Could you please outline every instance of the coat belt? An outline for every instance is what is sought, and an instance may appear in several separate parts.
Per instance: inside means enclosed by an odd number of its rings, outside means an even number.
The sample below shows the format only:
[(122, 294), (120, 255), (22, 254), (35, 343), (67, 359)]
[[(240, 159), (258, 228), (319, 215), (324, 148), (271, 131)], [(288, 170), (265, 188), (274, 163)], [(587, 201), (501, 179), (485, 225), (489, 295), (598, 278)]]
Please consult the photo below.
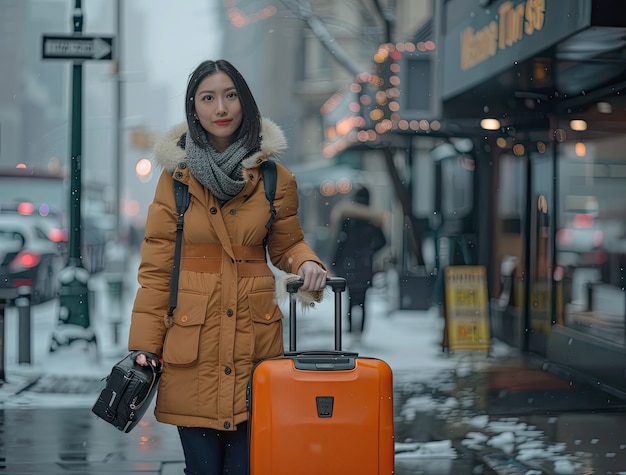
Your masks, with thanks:
[[(181, 269), (194, 272), (211, 273), (222, 273), (222, 256), (223, 250), (221, 245), (215, 244), (184, 244), (182, 248), (181, 263)], [(233, 245), (233, 251), (235, 258), (238, 274), (241, 277), (249, 277), (265, 275), (273, 275), (266, 262), (265, 248), (262, 246), (247, 246)]]

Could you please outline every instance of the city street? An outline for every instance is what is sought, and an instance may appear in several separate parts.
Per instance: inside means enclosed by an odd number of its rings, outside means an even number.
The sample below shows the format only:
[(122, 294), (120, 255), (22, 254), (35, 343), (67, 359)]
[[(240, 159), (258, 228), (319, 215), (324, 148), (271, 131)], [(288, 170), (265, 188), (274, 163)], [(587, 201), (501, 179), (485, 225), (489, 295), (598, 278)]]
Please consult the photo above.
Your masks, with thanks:
[[(622, 434), (626, 421), (626, 402), (597, 390), (543, 371), (542, 361), (519, 356), (515, 350), (495, 341), (488, 354), (468, 352), (448, 354), (441, 350), (443, 320), (435, 306), (428, 311), (393, 310), (394, 292), (381, 279), (370, 295), (371, 321), (361, 342), (355, 343), (344, 333), (344, 348), (386, 360), (394, 370), (396, 443), (396, 475), (438, 474), (615, 474), (626, 473), (626, 437)], [(0, 474), (181, 474), (183, 469), (182, 453), (175, 428), (155, 422), (150, 408), (142, 423), (128, 435), (120, 432), (95, 417), (90, 410), (112, 364), (125, 353), (125, 332), (135, 288), (132, 261), (119, 307), (109, 293), (104, 276), (92, 277), (93, 300), (92, 324), (97, 336), (97, 346), (79, 340), (52, 353), (48, 352), (51, 334), (58, 320), (55, 301), (33, 307), (33, 364), (16, 364), (16, 308), (6, 309), (6, 382), (0, 388), (0, 411), (2, 422), (0, 437)], [(332, 343), (332, 297), (300, 317), (298, 329), (299, 349), (329, 347)], [(71, 334), (70, 328), (60, 334)]]
[[(92, 413), (114, 365), (128, 355), (128, 346), (160, 353), (167, 369), (160, 383), (159, 419), (229, 428), (247, 417), (243, 391), (251, 414), (284, 417), (294, 431), (277, 442), (274, 422), (249, 424), (268, 444), (252, 454), (286, 462), (288, 475), (368, 475), (375, 463), (361, 454), (379, 455), (381, 467), (394, 461), (393, 475), (626, 475), (626, 117), (626, 1), (592, 0), (184, 0), (0, 0), (0, 347), (0, 475), (181, 475), (186, 466), (177, 427), (156, 422), (154, 402), (129, 434), (118, 430)], [(367, 319), (362, 336), (347, 330), (360, 327), (360, 309), (347, 321), (348, 294), (343, 296), (342, 334), (335, 333), (335, 301), (330, 287), (318, 305), (298, 305), (297, 331), (288, 318), (288, 301), (271, 303), (273, 265), (305, 276), (306, 289), (318, 288), (326, 274), (349, 278), (353, 301), (366, 299)], [(295, 379), (313, 379), (314, 370), (343, 380), (339, 390), (327, 383), (314, 398), (282, 384), (267, 402), (250, 382), (250, 361), (281, 353), (281, 329)], [(393, 394), (387, 377), (379, 379), (386, 392), (359, 385), (368, 364), (354, 356), (384, 360), (392, 370)], [(316, 409), (309, 416), (330, 431), (307, 441), (303, 401)], [(313, 362), (296, 352), (339, 348), (349, 354)], [(109, 411), (121, 399), (105, 392)], [(131, 315), (136, 295), (140, 296), (131, 335)], [(354, 463), (340, 474), (335, 460)], [(297, 351), (290, 350), (290, 336), (297, 333)], [(142, 248), (141, 281), (146, 288), (137, 291)], [(327, 455), (329, 443), (342, 453)]]

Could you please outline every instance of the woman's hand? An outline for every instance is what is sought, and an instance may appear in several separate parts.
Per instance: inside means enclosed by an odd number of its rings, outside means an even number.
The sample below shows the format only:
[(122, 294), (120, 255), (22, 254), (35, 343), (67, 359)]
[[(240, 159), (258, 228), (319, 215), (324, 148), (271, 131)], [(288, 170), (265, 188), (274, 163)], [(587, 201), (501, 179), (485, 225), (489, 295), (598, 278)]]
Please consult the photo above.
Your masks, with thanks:
[[(157, 369), (160, 365), (160, 363), (157, 356), (147, 352), (135, 351), (133, 355), (135, 360), (135, 363), (141, 366), (147, 366), (151, 363)], [(153, 355), (149, 358), (148, 355)]]
[(297, 272), (299, 276), (303, 279), (303, 285), (301, 286), (301, 290), (316, 291), (322, 291), (326, 285), (327, 272), (314, 261), (306, 261), (302, 263)]

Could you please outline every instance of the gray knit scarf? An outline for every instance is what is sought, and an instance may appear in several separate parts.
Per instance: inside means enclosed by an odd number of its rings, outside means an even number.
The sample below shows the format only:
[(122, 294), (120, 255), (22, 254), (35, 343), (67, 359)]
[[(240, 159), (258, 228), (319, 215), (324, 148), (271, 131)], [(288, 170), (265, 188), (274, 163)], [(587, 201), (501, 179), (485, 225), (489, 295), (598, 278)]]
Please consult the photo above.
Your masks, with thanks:
[(185, 147), (187, 163), (192, 174), (201, 183), (223, 204), (238, 194), (244, 187), (242, 160), (251, 152), (242, 147), (243, 138), (239, 139), (222, 152), (217, 152), (207, 141), (203, 149), (189, 137), (187, 137)]

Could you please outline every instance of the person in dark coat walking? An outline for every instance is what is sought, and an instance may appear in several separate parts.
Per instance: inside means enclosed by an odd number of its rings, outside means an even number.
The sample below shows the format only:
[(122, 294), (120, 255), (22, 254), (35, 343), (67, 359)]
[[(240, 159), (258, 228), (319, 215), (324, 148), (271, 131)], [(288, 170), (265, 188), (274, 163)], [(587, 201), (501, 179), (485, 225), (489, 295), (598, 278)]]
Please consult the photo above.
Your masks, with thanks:
[[(370, 207), (370, 195), (367, 188), (361, 187), (356, 191), (353, 202), (348, 202), (340, 204), (333, 210), (332, 223), (338, 227), (336, 234), (336, 247), (331, 263), (335, 275), (344, 277), (347, 282), (349, 301), (347, 314), (349, 332), (359, 338), (364, 331), (366, 319), (366, 312), (365, 299), (367, 290), (372, 286), (373, 268), (373, 260), (375, 253), (384, 247), (387, 241), (383, 231), (384, 213)], [(355, 307), (361, 307), (361, 323), (358, 331), (353, 323), (352, 315)]]

